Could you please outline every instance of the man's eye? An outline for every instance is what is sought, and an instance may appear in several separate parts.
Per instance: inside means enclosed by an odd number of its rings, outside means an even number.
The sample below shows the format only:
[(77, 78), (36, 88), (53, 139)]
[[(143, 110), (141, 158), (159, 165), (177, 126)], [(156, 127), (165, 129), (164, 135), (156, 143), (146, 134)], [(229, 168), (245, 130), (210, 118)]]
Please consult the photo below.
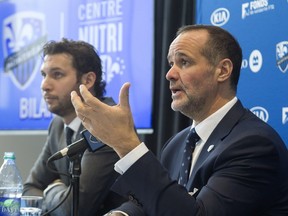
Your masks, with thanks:
[(61, 78), (63, 76), (62, 73), (58, 72), (55, 72), (54, 75), (55, 78)]
[(183, 66), (187, 65), (189, 63), (185, 60), (182, 60), (181, 63)]

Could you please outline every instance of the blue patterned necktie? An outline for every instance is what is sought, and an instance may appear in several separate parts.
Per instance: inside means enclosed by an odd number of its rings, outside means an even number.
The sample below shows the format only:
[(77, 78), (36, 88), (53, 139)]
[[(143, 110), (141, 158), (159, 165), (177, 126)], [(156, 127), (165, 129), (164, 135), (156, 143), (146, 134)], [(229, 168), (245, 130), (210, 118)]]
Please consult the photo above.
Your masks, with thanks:
[(196, 132), (194, 128), (189, 132), (185, 142), (186, 145), (184, 149), (183, 158), (180, 170), (180, 173), (179, 184), (183, 185), (185, 188), (189, 178), (190, 169), (192, 161), (192, 155), (195, 148), (195, 144), (200, 140), (200, 138)]

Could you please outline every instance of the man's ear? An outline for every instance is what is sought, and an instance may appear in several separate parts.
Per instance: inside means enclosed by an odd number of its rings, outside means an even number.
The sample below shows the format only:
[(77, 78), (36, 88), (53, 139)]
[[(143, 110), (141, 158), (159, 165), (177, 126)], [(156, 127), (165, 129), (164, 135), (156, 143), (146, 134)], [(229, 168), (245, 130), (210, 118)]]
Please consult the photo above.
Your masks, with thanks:
[(90, 90), (94, 85), (96, 81), (96, 74), (93, 72), (90, 72), (83, 74), (81, 78), (81, 83), (85, 85), (87, 88), (88, 89)]
[(217, 68), (218, 81), (221, 82), (223, 82), (229, 79), (230, 79), (231, 74), (233, 69), (233, 64), (230, 59), (226, 58), (222, 60), (221, 60), (218, 65)]

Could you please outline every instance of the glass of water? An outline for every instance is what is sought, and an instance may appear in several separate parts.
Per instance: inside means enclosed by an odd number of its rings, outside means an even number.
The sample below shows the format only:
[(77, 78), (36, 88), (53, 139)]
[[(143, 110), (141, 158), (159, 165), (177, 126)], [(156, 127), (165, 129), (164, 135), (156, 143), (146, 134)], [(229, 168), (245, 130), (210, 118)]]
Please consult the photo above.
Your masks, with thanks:
[(21, 216), (40, 216), (42, 211), (42, 207), (43, 197), (39, 196), (22, 196), (21, 199), (21, 205), (20, 210)]

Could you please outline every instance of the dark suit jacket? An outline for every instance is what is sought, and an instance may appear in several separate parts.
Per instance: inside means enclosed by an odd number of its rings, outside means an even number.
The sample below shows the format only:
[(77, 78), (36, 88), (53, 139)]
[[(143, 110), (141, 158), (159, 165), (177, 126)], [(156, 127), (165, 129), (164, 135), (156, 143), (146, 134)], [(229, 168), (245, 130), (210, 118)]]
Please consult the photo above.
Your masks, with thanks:
[[(110, 210), (110, 209), (119, 205), (123, 202), (123, 199), (117, 194), (110, 192), (110, 188), (118, 175), (114, 170), (114, 164), (119, 160), (118, 156), (110, 147), (106, 146), (101, 149), (93, 153), (86, 150), (83, 155), (81, 162), (81, 171), (79, 187), (79, 215), (83, 216), (102, 215)], [(46, 167), (46, 162), (50, 156), (67, 146), (65, 141), (64, 126), (62, 119), (55, 115), (49, 127), (47, 140), (24, 185), (24, 195), (42, 195), (45, 188), (55, 180), (60, 178), (65, 184), (53, 188), (48, 192), (44, 202), (45, 208), (49, 210), (61, 202), (68, 191), (68, 187), (70, 183), (70, 178), (53, 172)], [(72, 201), (72, 190), (67, 200), (57, 209), (51, 214), (60, 216), (71, 215)], [(61, 159), (53, 161), (52, 166), (55, 171), (63, 173), (69, 174), (69, 169), (68, 171), (70, 161), (68, 157), (65, 157)], [(82, 138), (80, 132), (84, 129), (82, 124), (78, 130), (76, 140)], [(105, 98), (104, 103), (112, 105), (115, 104), (111, 98)]]
[[(144, 208), (146, 215), (157, 216), (163, 215), (168, 216), (202, 215), (213, 216), (248, 216), (267, 215), (280, 216), (288, 215), (288, 153), (285, 145), (277, 133), (269, 126), (248, 110), (244, 109), (242, 104), (238, 101), (216, 127), (202, 149), (187, 186), (189, 193), (181, 186), (177, 184), (184, 145), (184, 141), (190, 127), (182, 131), (172, 138), (164, 148), (161, 157), (161, 164), (150, 151), (142, 157), (125, 172), (113, 185), (112, 190), (129, 197), (132, 203)], [(215, 146), (209, 153), (207, 150), (211, 144)], [(129, 211), (133, 215), (133, 208), (131, 204)]]

